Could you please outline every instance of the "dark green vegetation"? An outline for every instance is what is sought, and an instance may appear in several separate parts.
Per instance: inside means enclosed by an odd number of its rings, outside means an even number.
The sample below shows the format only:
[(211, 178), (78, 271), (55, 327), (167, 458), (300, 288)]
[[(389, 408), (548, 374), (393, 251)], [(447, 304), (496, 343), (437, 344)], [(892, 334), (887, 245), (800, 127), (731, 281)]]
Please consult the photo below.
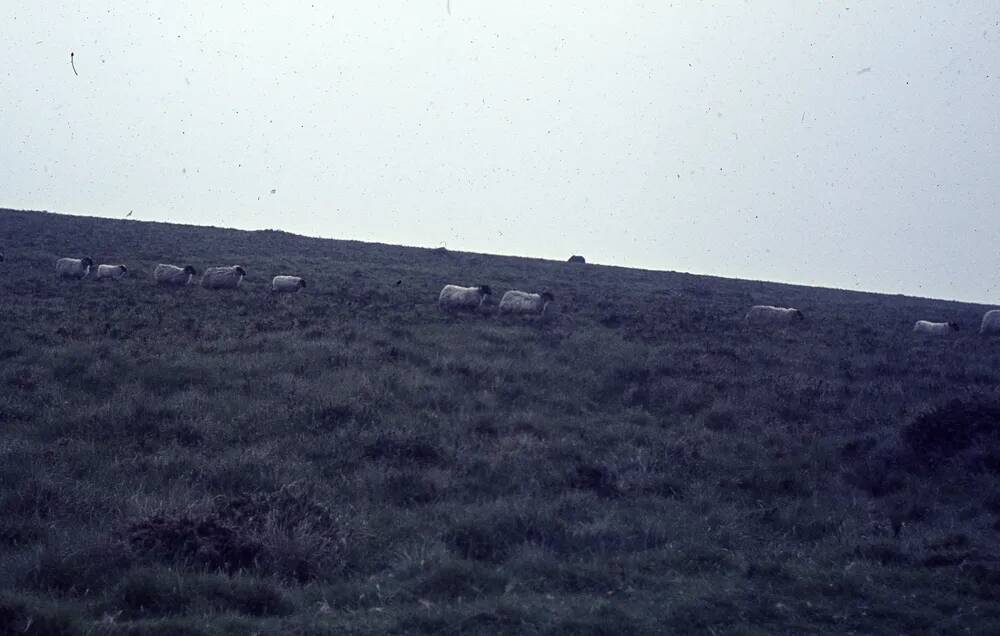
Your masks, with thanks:
[[(0, 634), (208, 634), (443, 633), (607, 634), (1000, 633), (1000, 343), (975, 334), (983, 306), (585, 265), (302, 238), (278, 232), (247, 232), (0, 211), (0, 335)], [(560, 311), (548, 323), (473, 315), (443, 316), (434, 305), (438, 290), (447, 282), (554, 291)], [(160, 261), (198, 266), (241, 263), (248, 271), (244, 290), (156, 289), (149, 272)], [(55, 258), (82, 255), (130, 266), (130, 277), (121, 283), (56, 280)], [(799, 306), (808, 320), (788, 329), (747, 329), (739, 319), (755, 302)], [(960, 321), (964, 329), (954, 338), (917, 338), (909, 331), (916, 318)], [(266, 285), (275, 273), (302, 274), (310, 285), (300, 296), (272, 298)]]

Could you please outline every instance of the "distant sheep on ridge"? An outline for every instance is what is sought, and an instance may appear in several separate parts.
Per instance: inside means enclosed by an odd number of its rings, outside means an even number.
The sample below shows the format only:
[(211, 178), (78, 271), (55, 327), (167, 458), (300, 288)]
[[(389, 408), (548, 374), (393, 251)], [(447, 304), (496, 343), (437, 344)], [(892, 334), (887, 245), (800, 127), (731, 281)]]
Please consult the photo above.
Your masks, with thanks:
[(482, 285), (474, 287), (465, 287), (448, 284), (442, 289), (439, 296), (439, 307), (443, 310), (460, 310), (465, 309), (474, 310), (479, 308), (483, 303), (493, 292), (488, 285)]
[(212, 267), (206, 269), (201, 281), (201, 287), (208, 289), (237, 289), (242, 281), (246, 274), (245, 270), (239, 266), (225, 266), (223, 267)]
[(917, 320), (912, 331), (918, 333), (937, 335), (947, 335), (959, 331), (959, 325), (954, 322), (934, 322), (923, 320)]
[(988, 335), (991, 334), (1000, 334), (1000, 310), (990, 310), (985, 313), (982, 322), (980, 330), (980, 334)]
[(746, 322), (750, 324), (787, 324), (798, 321), (804, 320), (804, 315), (798, 309), (777, 307), (764, 305), (756, 305), (751, 308), (745, 317)]
[(568, 260), (569, 263), (576, 263), (585, 264), (586, 262), (585, 257), (578, 255), (572, 255)]
[(123, 278), (127, 275), (127, 267), (124, 265), (119, 265), (99, 264), (96, 270), (96, 279), (100, 280), (104, 279), (115, 280), (119, 280)]
[(306, 282), (303, 278), (296, 276), (278, 275), (273, 278), (272, 283), (272, 292), (291, 293), (297, 292), (306, 287)]
[(154, 279), (157, 285), (174, 286), (185, 286), (190, 284), (197, 271), (194, 267), (188, 265), (183, 268), (168, 264), (159, 264), (154, 270)]
[(93, 265), (92, 258), (85, 257), (81, 259), (69, 258), (61, 258), (57, 260), (56, 267), (57, 274), (63, 278), (81, 279), (87, 276)]
[(544, 315), (549, 304), (554, 301), (554, 295), (550, 292), (546, 291), (540, 294), (514, 290), (505, 292), (498, 307), (501, 314), (536, 315)]

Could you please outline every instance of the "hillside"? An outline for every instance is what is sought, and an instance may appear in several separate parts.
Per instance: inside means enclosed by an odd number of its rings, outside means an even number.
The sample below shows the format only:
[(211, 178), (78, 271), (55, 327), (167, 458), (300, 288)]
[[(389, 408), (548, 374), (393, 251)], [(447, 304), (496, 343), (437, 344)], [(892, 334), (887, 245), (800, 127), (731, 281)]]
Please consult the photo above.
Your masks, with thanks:
[[(337, 633), (699, 634), (1000, 633), (1000, 342), (975, 333), (985, 306), (650, 271), (306, 238), (275, 231), (252, 232), (0, 210), (0, 414), (0, 634), (314, 634)], [(436, 294), (448, 282), (554, 291), (558, 312), (549, 322), (478, 315), (442, 316)], [(149, 277), (157, 262), (204, 266), (239, 263), (249, 272), (241, 291), (156, 288)], [(118, 283), (56, 280), (55, 258), (85, 255), (130, 267), (130, 277)], [(748, 306), (759, 303), (798, 306), (808, 319), (788, 329), (749, 329), (740, 321)], [(917, 338), (909, 331), (915, 318), (961, 322), (955, 338)], [(310, 285), (298, 296), (273, 298), (267, 284), (277, 273), (301, 274)]]

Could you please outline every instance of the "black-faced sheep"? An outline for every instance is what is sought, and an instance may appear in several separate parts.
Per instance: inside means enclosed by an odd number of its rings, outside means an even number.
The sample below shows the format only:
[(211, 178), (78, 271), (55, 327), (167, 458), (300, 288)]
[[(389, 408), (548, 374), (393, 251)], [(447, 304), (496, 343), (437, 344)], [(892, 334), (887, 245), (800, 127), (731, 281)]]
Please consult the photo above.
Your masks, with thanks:
[(92, 258), (85, 257), (81, 259), (69, 258), (61, 258), (57, 260), (56, 267), (57, 274), (63, 278), (81, 279), (87, 276), (93, 265)]

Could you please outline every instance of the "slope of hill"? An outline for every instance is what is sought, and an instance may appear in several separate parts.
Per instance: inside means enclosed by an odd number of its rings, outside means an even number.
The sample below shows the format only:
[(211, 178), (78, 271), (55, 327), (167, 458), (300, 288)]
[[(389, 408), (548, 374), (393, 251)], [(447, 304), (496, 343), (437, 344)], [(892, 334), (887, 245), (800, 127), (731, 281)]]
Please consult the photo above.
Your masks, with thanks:
[[(650, 633), (1000, 633), (1000, 342), (976, 335), (983, 306), (678, 274), (307, 238), (272, 231), (250, 232), (0, 210), (0, 386), (0, 633), (74, 634), (411, 633), (635, 634)], [(437, 291), (447, 282), (554, 291), (559, 311), (548, 323), (479, 315), (445, 316), (435, 306)], [(241, 264), (249, 272), (242, 290), (157, 289), (149, 277), (156, 262), (196, 265)], [(130, 277), (118, 283), (56, 280), (54, 259), (82, 255), (130, 266)], [(808, 320), (788, 329), (748, 329), (740, 319), (756, 303), (799, 306)], [(964, 329), (954, 338), (917, 338), (909, 331), (916, 318), (959, 321)], [(271, 297), (266, 284), (277, 272), (304, 275), (310, 285), (300, 296)]]

